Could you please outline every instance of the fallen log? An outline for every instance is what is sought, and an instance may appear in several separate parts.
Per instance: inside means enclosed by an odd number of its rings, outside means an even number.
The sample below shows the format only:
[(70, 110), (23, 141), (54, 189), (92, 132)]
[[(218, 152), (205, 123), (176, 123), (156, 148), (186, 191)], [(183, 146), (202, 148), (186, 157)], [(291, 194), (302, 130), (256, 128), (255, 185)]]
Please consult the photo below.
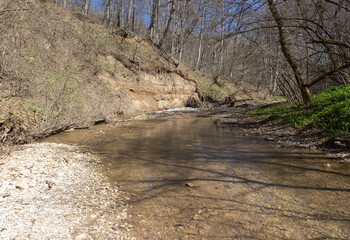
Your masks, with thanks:
[(67, 124), (69, 125), (64, 125), (52, 127), (48, 128), (41, 132), (36, 134), (33, 136), (34, 140), (37, 140), (45, 138), (59, 133), (72, 128), (73, 125), (71, 124)]

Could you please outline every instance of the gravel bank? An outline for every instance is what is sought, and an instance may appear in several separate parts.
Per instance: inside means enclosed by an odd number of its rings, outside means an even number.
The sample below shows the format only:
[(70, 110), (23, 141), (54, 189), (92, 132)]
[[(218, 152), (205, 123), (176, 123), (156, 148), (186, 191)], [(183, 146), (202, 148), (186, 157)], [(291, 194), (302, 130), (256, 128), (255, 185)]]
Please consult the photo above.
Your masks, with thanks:
[(127, 234), (132, 226), (127, 224), (126, 220), (128, 216), (123, 196), (116, 186), (111, 186), (101, 172), (98, 157), (81, 151), (76, 147), (61, 144), (42, 143), (27, 145), (24, 149), (13, 152), (6, 156), (0, 156), (0, 174), (1, 178), (0, 189), (0, 239), (73, 239), (77, 240), (90, 239), (133, 239)]

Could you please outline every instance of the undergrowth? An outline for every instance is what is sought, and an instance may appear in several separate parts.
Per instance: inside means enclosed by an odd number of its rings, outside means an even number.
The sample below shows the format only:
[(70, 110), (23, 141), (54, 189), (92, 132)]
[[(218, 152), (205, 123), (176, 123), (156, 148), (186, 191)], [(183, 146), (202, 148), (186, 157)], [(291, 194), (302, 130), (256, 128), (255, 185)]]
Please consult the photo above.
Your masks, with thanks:
[(215, 84), (210, 78), (204, 79), (204, 78), (199, 81), (198, 80), (199, 87), (204, 96), (208, 97), (214, 100), (215, 101), (219, 101), (223, 98), (229, 96), (231, 93), (224, 84), (222, 85)]
[(337, 87), (332, 87), (319, 94), (314, 96), (310, 105), (305, 107), (302, 103), (294, 104), (288, 104), (280, 105), (265, 109), (258, 110), (255, 114), (258, 115), (270, 115), (272, 118), (285, 124), (292, 124), (295, 128), (316, 129), (320, 129), (325, 134), (335, 136), (341, 134), (349, 134), (350, 126), (350, 84)]

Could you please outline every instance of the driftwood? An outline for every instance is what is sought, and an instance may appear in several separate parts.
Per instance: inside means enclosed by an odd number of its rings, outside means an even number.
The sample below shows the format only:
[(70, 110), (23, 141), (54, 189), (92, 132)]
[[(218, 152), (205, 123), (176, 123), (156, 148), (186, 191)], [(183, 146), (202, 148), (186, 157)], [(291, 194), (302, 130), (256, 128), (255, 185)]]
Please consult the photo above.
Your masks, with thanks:
[(248, 98), (249, 99), (245, 99), (235, 100), (231, 98), (233, 97), (225, 97), (216, 104), (219, 106), (224, 106), (233, 107), (237, 104), (235, 103), (244, 102), (244, 104), (247, 104), (247, 101), (251, 101), (254, 99)]
[(33, 136), (35, 140), (37, 140), (45, 138), (50, 136), (64, 131), (72, 128), (74, 126), (71, 124), (69, 125), (64, 125), (52, 127), (48, 128), (43, 131), (39, 132), (41, 133), (36, 134)]

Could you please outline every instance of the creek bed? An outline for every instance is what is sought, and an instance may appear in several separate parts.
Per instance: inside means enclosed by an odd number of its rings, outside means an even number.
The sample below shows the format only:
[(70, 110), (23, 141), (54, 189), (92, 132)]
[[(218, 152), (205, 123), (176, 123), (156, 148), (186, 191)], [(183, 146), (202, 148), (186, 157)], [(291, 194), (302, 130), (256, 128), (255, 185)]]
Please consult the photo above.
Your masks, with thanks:
[(201, 117), (196, 113), (192, 113), (151, 120), (134, 121), (98, 126), (90, 129), (63, 133), (49, 138), (44, 141), (81, 145), (94, 152), (102, 155), (105, 173), (112, 185), (116, 184), (130, 195), (129, 206), (130, 223), (133, 227), (132, 234), (139, 239), (315, 239), (350, 239), (350, 166), (324, 155), (300, 149), (276, 149), (275, 143), (269, 143), (258, 137), (240, 136), (231, 130), (218, 127), (210, 117)]

